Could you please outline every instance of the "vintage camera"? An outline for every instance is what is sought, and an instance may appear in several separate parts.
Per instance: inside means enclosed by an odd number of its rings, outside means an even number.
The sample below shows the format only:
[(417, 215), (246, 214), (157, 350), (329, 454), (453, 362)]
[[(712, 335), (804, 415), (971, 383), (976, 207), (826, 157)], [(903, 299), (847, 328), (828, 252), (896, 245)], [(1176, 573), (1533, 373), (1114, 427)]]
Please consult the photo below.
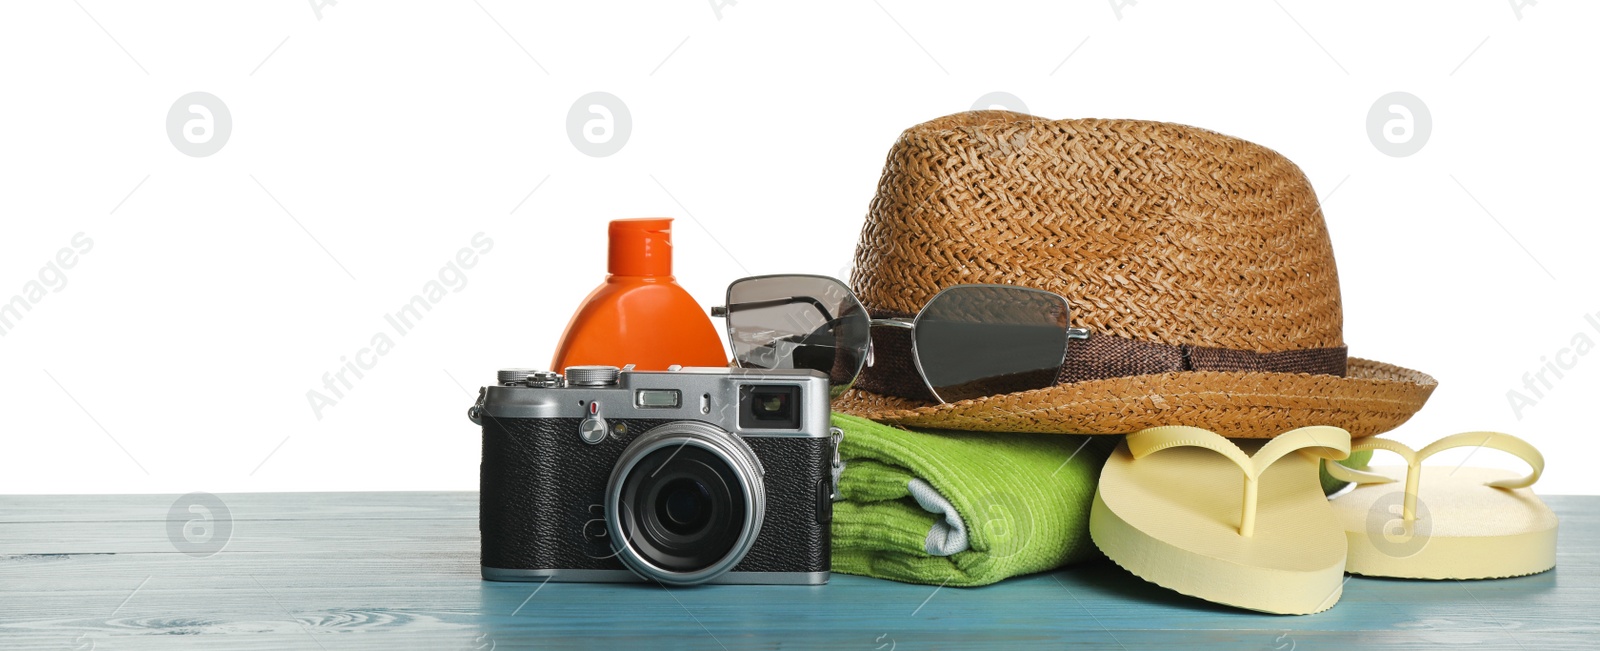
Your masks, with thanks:
[(483, 427), (480, 514), (482, 576), (488, 580), (600, 582), (650, 580), (679, 586), (702, 583), (821, 584), (829, 581), (831, 508), (838, 477), (838, 431), (829, 426), (829, 380), (817, 371), (697, 368), (647, 372), (607, 366), (565, 368), (565, 375), (547, 371), (501, 370), (496, 385), (483, 388), (468, 417)]

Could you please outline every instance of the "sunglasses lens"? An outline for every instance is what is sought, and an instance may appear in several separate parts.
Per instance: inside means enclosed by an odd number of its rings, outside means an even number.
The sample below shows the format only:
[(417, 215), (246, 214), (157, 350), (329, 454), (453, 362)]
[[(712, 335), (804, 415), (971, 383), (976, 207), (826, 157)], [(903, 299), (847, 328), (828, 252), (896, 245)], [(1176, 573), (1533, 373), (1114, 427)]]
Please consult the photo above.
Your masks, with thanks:
[(739, 279), (729, 289), (726, 319), (734, 356), (741, 367), (768, 369), (805, 369), (816, 370), (828, 375), (835, 395), (849, 387), (860, 370), (867, 351), (870, 320), (849, 289), (839, 281), (829, 278), (793, 276)]
[(1057, 294), (1025, 288), (983, 285), (955, 287), (936, 296), (920, 313), (914, 335), (919, 366), (932, 391), (943, 403), (1053, 386), (1066, 352), (1069, 310), (1065, 300)]

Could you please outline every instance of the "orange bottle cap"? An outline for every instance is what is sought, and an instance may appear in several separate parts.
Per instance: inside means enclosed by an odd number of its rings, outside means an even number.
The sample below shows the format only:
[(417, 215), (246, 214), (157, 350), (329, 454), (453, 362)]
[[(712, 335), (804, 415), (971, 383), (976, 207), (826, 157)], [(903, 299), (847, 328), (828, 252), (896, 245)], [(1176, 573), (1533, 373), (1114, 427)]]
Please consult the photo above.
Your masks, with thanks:
[(669, 276), (672, 272), (671, 218), (638, 218), (613, 220), (609, 226), (608, 274), (634, 276)]

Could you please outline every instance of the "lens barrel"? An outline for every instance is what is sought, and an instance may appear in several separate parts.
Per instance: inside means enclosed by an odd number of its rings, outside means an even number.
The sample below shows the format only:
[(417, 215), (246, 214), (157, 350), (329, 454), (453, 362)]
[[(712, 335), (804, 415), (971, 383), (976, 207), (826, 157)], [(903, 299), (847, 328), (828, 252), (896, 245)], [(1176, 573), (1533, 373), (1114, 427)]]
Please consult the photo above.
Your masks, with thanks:
[(761, 465), (755, 454), (740, 437), (701, 421), (680, 421), (662, 425), (639, 436), (618, 458), (608, 482), (606, 496), (606, 523), (616, 556), (637, 575), (671, 585), (691, 585), (709, 581), (737, 566), (755, 542), (763, 520), (766, 503)]

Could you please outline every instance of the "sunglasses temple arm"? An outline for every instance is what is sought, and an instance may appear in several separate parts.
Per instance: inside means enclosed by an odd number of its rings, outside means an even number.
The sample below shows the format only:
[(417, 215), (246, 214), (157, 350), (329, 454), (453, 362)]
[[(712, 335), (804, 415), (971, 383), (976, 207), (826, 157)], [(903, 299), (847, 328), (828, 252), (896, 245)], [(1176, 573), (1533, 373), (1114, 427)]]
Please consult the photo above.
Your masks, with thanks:
[(709, 311), (712, 317), (721, 318), (725, 317), (732, 311), (782, 306), (803, 303), (811, 305), (822, 315), (825, 321), (831, 321), (835, 318), (821, 301), (809, 296), (797, 296), (795, 297), (773, 299), (732, 304), (728, 306), (712, 306)]
[[(914, 322), (908, 319), (898, 318), (889, 318), (887, 319), (874, 319), (869, 322), (873, 326), (885, 326), (906, 329), (910, 329), (914, 328)], [(1084, 340), (1090, 338), (1090, 330), (1086, 328), (1073, 327), (1067, 329), (1066, 333), (1068, 339)]]

